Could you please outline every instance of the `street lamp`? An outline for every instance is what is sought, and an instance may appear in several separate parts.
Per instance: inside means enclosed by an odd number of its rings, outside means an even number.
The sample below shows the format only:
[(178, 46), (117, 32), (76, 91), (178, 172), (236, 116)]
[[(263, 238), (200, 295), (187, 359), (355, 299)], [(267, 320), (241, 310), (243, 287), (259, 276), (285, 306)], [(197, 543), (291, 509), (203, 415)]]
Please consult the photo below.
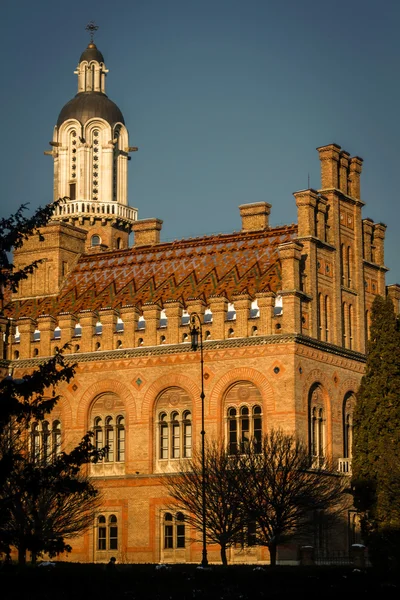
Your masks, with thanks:
[(201, 392), (200, 396), (201, 400), (201, 439), (202, 443), (201, 447), (202, 457), (202, 539), (203, 543), (202, 554), (202, 566), (205, 567), (208, 565), (206, 542), (206, 497), (205, 464), (205, 436), (204, 413), (204, 400), (205, 396), (204, 391), (204, 371), (203, 348), (202, 322), (199, 316), (195, 311), (190, 316), (190, 324), (191, 346), (192, 351), (196, 351), (200, 347), (201, 381)]

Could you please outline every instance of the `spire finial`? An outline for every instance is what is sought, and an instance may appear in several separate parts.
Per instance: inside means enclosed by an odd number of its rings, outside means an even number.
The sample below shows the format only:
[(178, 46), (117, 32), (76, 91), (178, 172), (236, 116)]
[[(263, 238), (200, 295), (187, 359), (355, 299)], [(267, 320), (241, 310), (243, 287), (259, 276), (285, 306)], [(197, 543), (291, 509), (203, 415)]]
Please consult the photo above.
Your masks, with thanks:
[(85, 30), (88, 31), (90, 34), (90, 43), (93, 44), (94, 42), (93, 40), (95, 32), (99, 29), (99, 26), (96, 25), (94, 21), (91, 21), (86, 25)]

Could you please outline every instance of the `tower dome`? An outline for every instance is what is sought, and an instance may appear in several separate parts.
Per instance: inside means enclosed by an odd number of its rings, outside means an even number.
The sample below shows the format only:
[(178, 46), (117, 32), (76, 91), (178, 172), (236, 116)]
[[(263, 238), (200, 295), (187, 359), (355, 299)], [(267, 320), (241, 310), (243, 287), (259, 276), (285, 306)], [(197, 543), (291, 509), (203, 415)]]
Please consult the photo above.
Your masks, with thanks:
[(54, 157), (54, 198), (67, 197), (66, 202), (56, 208), (53, 218), (71, 223), (87, 230), (89, 246), (106, 248), (127, 248), (129, 233), (137, 216), (137, 210), (128, 205), (128, 167), (129, 153), (136, 149), (129, 146), (129, 136), (120, 108), (105, 94), (105, 79), (108, 72), (105, 66), (104, 57), (92, 40), (81, 55), (75, 74), (78, 76), (78, 90), (76, 96), (66, 103), (59, 114), (51, 145), (53, 149), (48, 153)]
[(91, 41), (85, 50), (81, 55), (76, 73), (78, 76), (78, 93), (62, 108), (57, 121), (57, 127), (59, 127), (66, 121), (70, 119), (76, 119), (84, 126), (88, 120), (96, 117), (105, 120), (111, 125), (118, 123), (124, 123), (124, 119), (122, 113), (116, 104), (108, 98), (105, 92), (105, 77), (108, 71), (105, 67), (104, 61), (104, 57), (95, 44)]

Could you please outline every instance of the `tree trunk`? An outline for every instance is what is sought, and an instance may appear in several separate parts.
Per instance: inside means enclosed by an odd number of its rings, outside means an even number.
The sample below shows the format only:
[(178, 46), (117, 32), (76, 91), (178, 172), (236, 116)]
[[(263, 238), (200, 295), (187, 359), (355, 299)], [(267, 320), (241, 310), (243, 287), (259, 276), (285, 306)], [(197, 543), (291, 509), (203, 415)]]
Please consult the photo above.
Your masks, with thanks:
[(32, 551), (31, 554), (31, 564), (35, 566), (37, 563), (37, 556), (36, 552)]
[(270, 555), (270, 565), (272, 566), (276, 566), (277, 549), (277, 545), (276, 542), (271, 542), (268, 546), (269, 551)]
[(227, 566), (228, 564), (226, 552), (226, 548), (225, 544), (221, 544), (221, 549), (220, 551), (221, 559), (223, 566)]
[(26, 547), (24, 546), (19, 546), (18, 549), (18, 564), (24, 566), (25, 566), (26, 562)]

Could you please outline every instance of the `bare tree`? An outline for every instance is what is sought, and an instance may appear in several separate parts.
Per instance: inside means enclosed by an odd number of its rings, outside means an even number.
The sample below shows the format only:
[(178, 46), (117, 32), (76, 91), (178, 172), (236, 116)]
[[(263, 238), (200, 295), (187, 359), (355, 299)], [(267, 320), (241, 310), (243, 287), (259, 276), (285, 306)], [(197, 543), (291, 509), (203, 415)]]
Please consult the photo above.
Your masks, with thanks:
[(344, 488), (344, 478), (327, 464), (317, 469), (311, 469), (309, 454), (305, 445), (294, 436), (285, 433), (280, 430), (271, 430), (264, 438), (260, 449), (257, 445), (250, 443), (240, 458), (240, 467), (243, 475), (240, 480), (244, 485), (242, 495), (252, 519), (257, 522), (257, 543), (269, 547), (271, 565), (275, 565), (278, 546), (283, 542), (303, 532), (309, 527), (310, 515), (317, 510), (324, 510), (333, 520), (345, 507)]
[(21, 452), (16, 452), (15, 443), (12, 455), (15, 463), (9, 477), (0, 490), (0, 503), (2, 510), (0, 521), (0, 539), (4, 547), (17, 547), (19, 564), (24, 564), (27, 550), (31, 552), (34, 563), (38, 554), (45, 552), (52, 556), (71, 549), (66, 541), (84, 532), (93, 521), (94, 513), (101, 503), (100, 495), (86, 474), (82, 472), (82, 465), (96, 460), (103, 455), (95, 449), (90, 440), (91, 435), (87, 434), (72, 452), (62, 454), (49, 463), (38, 463), (31, 460), (21, 445)]
[[(238, 456), (229, 456), (224, 446), (216, 442), (209, 442), (205, 448), (206, 533), (208, 541), (219, 545), (222, 564), (227, 565), (226, 549), (238, 540), (242, 532), (246, 517), (245, 507), (241, 495), (243, 485), (241, 481), (242, 473), (238, 466)], [(196, 450), (191, 460), (182, 461), (180, 473), (168, 479), (167, 486), (170, 494), (175, 501), (177, 506), (187, 514), (186, 519), (197, 531), (201, 532), (203, 527), (202, 512), (202, 456), (200, 450)]]

